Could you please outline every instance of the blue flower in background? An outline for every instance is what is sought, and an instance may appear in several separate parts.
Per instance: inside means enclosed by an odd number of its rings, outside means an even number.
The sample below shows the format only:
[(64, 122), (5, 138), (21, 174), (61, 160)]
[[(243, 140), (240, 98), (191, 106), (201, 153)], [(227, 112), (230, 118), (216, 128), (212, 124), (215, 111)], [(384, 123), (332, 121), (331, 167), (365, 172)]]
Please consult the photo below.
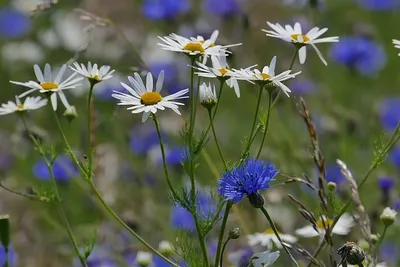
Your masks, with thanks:
[(123, 92), (125, 90), (118, 80), (118, 82), (116, 78), (112, 79), (106, 80), (96, 85), (96, 88), (93, 93), (94, 93), (95, 97), (101, 100), (106, 101), (114, 99), (111, 95), (112, 95), (113, 91)]
[(385, 194), (386, 194), (393, 188), (395, 184), (393, 178), (385, 176), (383, 177), (378, 178), (378, 185)]
[(383, 127), (384, 128), (388, 131), (394, 131), (400, 121), (400, 98), (389, 98), (381, 101), (379, 110), (380, 120)]
[(244, 250), (243, 253), (239, 259), (238, 266), (239, 267), (247, 267), (249, 265), (251, 258), (252, 257), (254, 253), (253, 249), (249, 247)]
[(31, 25), (31, 21), (27, 15), (19, 11), (9, 7), (5, 7), (0, 9), (0, 36), (4, 38), (16, 38), (24, 35), (28, 33), (30, 29)]
[(172, 19), (181, 14), (187, 13), (191, 7), (190, 1), (186, 0), (144, 0), (141, 7), (142, 13), (150, 20), (157, 20)]
[[(154, 127), (146, 127), (145, 125), (141, 125), (136, 127), (131, 131), (129, 145), (132, 152), (139, 155), (143, 155), (147, 154), (153, 146), (159, 146), (159, 142), (157, 133)], [(166, 136), (162, 131), (161, 133), (162, 139), (165, 145), (166, 140)]]
[[(17, 256), (12, 246), (10, 246), (9, 249), (8, 255), (9, 265), (7, 266), (11, 267), (16, 266), (17, 258)], [(4, 247), (1, 244), (0, 247), (0, 266), (3, 266), (6, 261), (6, 255)]]
[(297, 79), (291, 79), (288, 84), (288, 86), (293, 92), (297, 94), (304, 95), (310, 94), (315, 92), (316, 88), (316, 84), (310, 79), (301, 77)]
[(395, 200), (394, 199), (392, 206), (393, 204), (393, 209), (397, 211), (398, 212), (400, 212), (400, 200), (399, 198)]
[(206, 0), (202, 3), (204, 3), (204, 7), (207, 12), (218, 16), (227, 16), (234, 15), (240, 13), (240, 8), (237, 0), (221, 0), (215, 1), (217, 0)]
[(385, 262), (390, 263), (389, 266), (396, 266), (393, 264), (396, 264), (398, 260), (398, 254), (399, 248), (397, 244), (386, 242), (384, 242), (381, 246), (379, 253), (380, 259), (384, 261)]
[(355, 69), (361, 74), (366, 76), (371, 75), (377, 72), (382, 69), (386, 62), (386, 58), (383, 47), (379, 44), (371, 40), (361, 36), (345, 36), (340, 38), (340, 42), (335, 43), (331, 46), (330, 55), (334, 60), (340, 63), (345, 65), (351, 69)]
[(395, 8), (398, 8), (400, 5), (400, 0), (358, 0), (359, 5), (368, 10), (377, 11), (391, 11)]
[[(67, 181), (79, 174), (78, 169), (69, 157), (65, 155), (57, 157), (52, 167), (53, 173), (55, 179), (61, 181)], [(34, 165), (33, 169), (33, 173), (36, 178), (43, 180), (50, 180), (50, 174), (47, 168), (46, 164), (42, 158)]]
[(336, 164), (333, 164), (325, 166), (326, 178), (327, 182), (333, 182), (337, 184), (339, 184), (345, 181), (345, 178), (342, 173), (340, 167)]
[(249, 159), (245, 163), (238, 167), (234, 167), (233, 169), (226, 172), (222, 174), (222, 177), (218, 180), (219, 185), (218, 192), (221, 196), (224, 196), (226, 200), (231, 200), (235, 203), (239, 202), (245, 194), (250, 195), (256, 193), (269, 187), (269, 184), (279, 172), (271, 162), (265, 163), (261, 160)]
[(394, 146), (390, 152), (389, 153), (388, 157), (389, 161), (393, 164), (399, 169), (400, 169), (400, 148), (398, 146)]
[[(166, 159), (166, 163), (169, 165), (177, 166), (181, 166), (181, 162), (184, 162), (188, 160), (188, 149), (178, 146), (170, 148), (169, 147), (166, 151), (166, 156), (165, 154)], [(162, 150), (158, 149), (159, 153), (157, 160), (158, 165), (162, 165), (162, 156), (161, 151)]]
[[(87, 263), (88, 267), (101, 267), (105, 266), (110, 267), (115, 267), (120, 266), (115, 263), (110, 256), (110, 248), (96, 245), (95, 246), (89, 257), (87, 259)], [(77, 266), (81, 266), (80, 262), (78, 258), (74, 258), (74, 266), (79, 267)]]
[[(163, 69), (164, 71), (164, 85), (167, 85), (172, 83), (175, 82), (178, 74), (178, 71), (176, 67), (176, 63), (170, 62), (160, 62), (158, 63), (150, 63), (148, 66), (151, 72), (154, 76), (157, 76)], [(179, 89), (182, 90), (182, 88)]]

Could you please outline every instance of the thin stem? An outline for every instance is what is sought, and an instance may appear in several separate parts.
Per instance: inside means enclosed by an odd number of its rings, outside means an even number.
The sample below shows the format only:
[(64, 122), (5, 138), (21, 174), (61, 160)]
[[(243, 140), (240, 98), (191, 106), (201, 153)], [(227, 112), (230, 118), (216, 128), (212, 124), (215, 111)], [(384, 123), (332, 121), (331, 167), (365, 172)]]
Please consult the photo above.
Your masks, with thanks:
[[(221, 227), (220, 232), (217, 248), (214, 267), (217, 267), (219, 262), (220, 262), (220, 257), (222, 261), (221, 248), (222, 244), (225, 230), (226, 225), (230, 210), (233, 204), (232, 201), (227, 201), (225, 211)], [(219, 265), (222, 266), (222, 264)]]
[[(221, 255), (219, 263), (220, 263), (219, 267), (222, 267), (223, 265), (222, 266), (223, 262), (223, 257), (226, 247), (228, 243), (231, 239), (229, 236), (226, 241), (224, 243), (222, 247)], [(217, 267), (217, 266), (218, 265), (214, 266)]]
[(257, 160), (260, 156), (266, 137), (268, 130), (270, 118), (270, 116), (272, 105), (272, 95), (270, 91), (268, 91), (268, 108), (266, 122), (264, 132), (262, 139), (262, 141), (257, 154), (256, 158)]
[(93, 169), (93, 156), (92, 135), (92, 108), (92, 102), (91, 104), (93, 90), (95, 83), (96, 82), (90, 82), (90, 88), (87, 101), (87, 110), (88, 114), (87, 119), (87, 135), (88, 149), (87, 153), (88, 159), (88, 170), (87, 172), (89, 176), (89, 179), (92, 179), (93, 175), (92, 171)]
[(73, 246), (75, 253), (78, 257), (83, 267), (87, 267), (86, 261), (84, 257), (80, 252), (76, 241), (64, 210), (55, 177), (54, 176), (52, 167), (53, 163), (48, 160), (42, 147), (31, 132), (28, 126), (24, 115), (21, 115), (21, 119), (25, 128), (33, 142), (38, 149), (45, 162), (47, 168), (50, 176), (50, 180), (55, 193), (57, 204), (62, 221), (67, 232), (69, 238)]
[(212, 131), (214, 138), (218, 151), (220, 157), (224, 165), (225, 170), (227, 170), (227, 165), (223, 155), (222, 152), (221, 148), (219, 144), (217, 136), (215, 130), (212, 116), (211, 111), (211, 109), (208, 109), (209, 118)]
[(379, 241), (375, 249), (375, 253), (377, 253), (379, 251), (379, 247), (380, 247), (383, 241), (387, 231), (388, 226), (385, 226), (381, 235), (379, 238)]
[(290, 252), (287, 248), (285, 244), (283, 242), (273, 221), (272, 220), (267, 211), (264, 207), (262, 207), (260, 208), (263, 213), (267, 219), (271, 227), (275, 234), (285, 251), (289, 256), (295, 265), (296, 266), (298, 267), (298, 265), (296, 261)]
[(9, 192), (20, 196), (26, 197), (32, 200), (37, 200), (45, 202), (50, 202), (50, 199), (46, 197), (39, 196), (37, 195), (29, 194), (22, 192), (15, 191), (6, 187), (0, 182), (0, 187)]
[(104, 200), (97, 188), (93, 182), (93, 181), (88, 180), (88, 182), (98, 200), (99, 200), (103, 207), (117, 222), (133, 236), (138, 240), (146, 247), (151, 251), (173, 266), (178, 267), (178, 265), (163, 255), (154, 248), (135, 232), (112, 210)]
[(209, 263), (207, 250), (204, 236), (202, 235), (200, 226), (197, 215), (197, 214), (196, 210), (192, 215), (194, 217), (195, 227), (196, 225), (196, 230), (199, 241), (203, 256), (204, 260), (204, 263), (207, 265), (205, 266), (210, 266)]

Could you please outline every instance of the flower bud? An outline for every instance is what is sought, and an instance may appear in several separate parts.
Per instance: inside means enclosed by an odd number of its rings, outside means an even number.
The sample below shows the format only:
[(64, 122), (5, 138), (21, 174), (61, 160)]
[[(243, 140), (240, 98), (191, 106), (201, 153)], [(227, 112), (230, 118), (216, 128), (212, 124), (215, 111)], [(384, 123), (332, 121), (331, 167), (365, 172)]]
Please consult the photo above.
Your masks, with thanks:
[(148, 252), (138, 251), (136, 258), (136, 261), (138, 265), (142, 267), (146, 267), (152, 264), (152, 254)]
[(358, 241), (357, 244), (359, 247), (365, 251), (368, 251), (369, 249), (369, 243), (364, 239), (362, 239)]
[(348, 264), (363, 266), (362, 263), (365, 259), (365, 255), (364, 251), (353, 242), (346, 242), (343, 246), (338, 249), (338, 253), (341, 257), (343, 262), (350, 263)]
[(371, 243), (374, 245), (378, 243), (380, 239), (380, 236), (376, 234), (371, 234)]
[(232, 239), (238, 239), (240, 237), (241, 233), (240, 229), (238, 228), (234, 228), (230, 230), (229, 233), (229, 238)]
[(255, 208), (262, 208), (264, 205), (265, 201), (263, 196), (258, 192), (256, 192), (248, 195), (248, 199), (251, 205)]
[(200, 92), (199, 90), (200, 103), (206, 108), (209, 109), (213, 108), (216, 104), (217, 102), (217, 98), (215, 90), (215, 86), (210, 84), (210, 82), (207, 86), (207, 84), (203, 82), (200, 86), (199, 88)]
[(386, 227), (387, 227), (393, 224), (396, 218), (397, 212), (394, 210), (388, 207), (386, 207), (383, 211), (381, 215), (380, 216), (381, 221), (383, 222)]
[(168, 241), (164, 240), (159, 243), (159, 249), (160, 253), (166, 256), (169, 256), (173, 254), (174, 252), (174, 250), (172, 244)]
[(331, 191), (336, 191), (336, 188), (337, 186), (335, 182), (328, 182), (327, 185), (328, 190)]
[(63, 114), (63, 117), (64, 115), (69, 122), (70, 122), (77, 117), (78, 117), (78, 115), (76, 111), (76, 108), (73, 106), (69, 106), (71, 107), (67, 108)]

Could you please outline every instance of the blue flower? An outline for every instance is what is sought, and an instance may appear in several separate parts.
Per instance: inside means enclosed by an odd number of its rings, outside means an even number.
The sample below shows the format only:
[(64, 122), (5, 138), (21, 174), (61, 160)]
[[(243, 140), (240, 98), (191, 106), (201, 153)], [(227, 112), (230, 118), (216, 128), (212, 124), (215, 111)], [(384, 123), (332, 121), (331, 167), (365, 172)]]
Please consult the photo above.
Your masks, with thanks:
[[(52, 169), (54, 177), (57, 180), (64, 181), (68, 181), (73, 177), (78, 175), (78, 169), (69, 157), (65, 155), (57, 157), (53, 164)], [(50, 180), (50, 175), (48, 170), (46, 164), (42, 158), (34, 165), (33, 169), (33, 173), (36, 178), (43, 180)]]
[[(105, 266), (110, 267), (116, 267), (118, 266), (115, 262), (110, 256), (110, 248), (104, 246), (100, 246), (96, 245), (95, 246), (93, 250), (87, 259), (87, 263), (88, 267), (101, 267)], [(74, 266), (79, 267), (77, 266), (81, 266), (80, 262), (78, 258), (74, 258)]]
[(297, 79), (291, 79), (289, 83), (288, 82), (288, 87), (291, 88), (292, 91), (297, 94), (304, 95), (310, 94), (315, 92), (316, 88), (316, 84), (310, 79), (304, 78), (305, 77), (301, 77)]
[(333, 182), (337, 184), (339, 184), (345, 181), (345, 178), (342, 173), (340, 167), (336, 164), (330, 164), (332, 165), (325, 166), (326, 178), (327, 182)]
[(219, 1), (211, 0), (206, 0), (202, 3), (204, 3), (204, 7), (206, 11), (212, 14), (219, 16), (227, 16), (234, 15), (240, 13), (240, 9), (237, 0), (217, 0)]
[(345, 65), (351, 69), (355, 69), (357, 71), (361, 74), (367, 76), (371, 75), (377, 72), (382, 69), (386, 62), (386, 58), (383, 47), (379, 44), (371, 40), (361, 36), (345, 36), (340, 38), (340, 42), (333, 44), (331, 48), (330, 55), (334, 60), (340, 63)]
[[(178, 69), (177, 71), (176, 63), (170, 62), (159, 62), (157, 63), (150, 63), (148, 66), (151, 72), (154, 76), (158, 75), (163, 69), (164, 71), (164, 85), (167, 85), (172, 83), (175, 82), (178, 74)], [(181, 87), (180, 90), (182, 89)]]
[(400, 5), (400, 1), (398, 0), (358, 0), (359, 5), (368, 10), (377, 11), (391, 11), (394, 9), (399, 7)]
[(0, 36), (6, 38), (16, 38), (25, 35), (29, 31), (31, 26), (31, 22), (28, 16), (21, 12), (12, 8), (7, 7), (0, 9)]
[(142, 13), (150, 20), (157, 20), (172, 19), (181, 14), (187, 13), (191, 7), (190, 1), (186, 0), (144, 0), (141, 7)]
[(394, 186), (395, 185), (394, 180), (390, 177), (385, 176), (383, 177), (378, 178), (378, 184), (381, 189), (384, 193), (388, 193)]
[(234, 167), (233, 169), (226, 172), (222, 174), (222, 177), (218, 180), (219, 185), (218, 192), (221, 196), (224, 196), (226, 200), (231, 200), (235, 203), (239, 202), (245, 194), (248, 196), (256, 193), (269, 187), (269, 184), (279, 172), (271, 162), (265, 163), (261, 160), (249, 159), (245, 163), (238, 167)]
[(394, 131), (400, 121), (400, 98), (389, 98), (381, 101), (379, 110), (380, 120), (383, 127), (385, 129), (388, 131)]
[[(175, 146), (177, 147), (168, 148), (166, 151), (166, 156), (165, 154), (166, 159), (166, 163), (169, 165), (177, 166), (181, 166), (181, 162), (183, 162), (187, 161), (188, 157), (188, 149), (183, 148), (179, 146)], [(162, 157), (161, 150), (159, 150), (159, 155), (157, 161), (157, 163), (161, 165), (162, 163)]]
[(394, 200), (392, 205), (395, 211), (396, 210), (398, 212), (400, 212), (400, 199), (398, 198), (395, 200)]
[(252, 257), (254, 253), (253, 249), (249, 247), (250, 248), (246, 248), (243, 253), (239, 260), (238, 265), (238, 267), (247, 267), (249, 265), (251, 258)]
[(400, 148), (397, 146), (396, 146), (392, 148), (392, 149), (389, 153), (389, 154), (388, 158), (391, 163), (395, 165), (399, 170), (400, 168)]
[[(8, 261), (10, 267), (16, 266), (17, 258), (17, 256), (12, 246), (10, 246), (9, 249), (8, 253), (8, 257), (9, 263)], [(0, 246), (0, 266), (3, 266), (7, 259), (4, 247), (1, 244)]]
[(94, 90), (94, 93), (95, 97), (101, 100), (106, 101), (114, 99), (111, 95), (112, 95), (113, 91), (123, 92), (125, 90), (120, 83), (115, 82), (115, 79), (110, 79), (102, 82), (97, 85), (96, 86), (96, 90)]
[[(141, 155), (145, 155), (154, 146), (159, 146), (159, 142), (157, 133), (154, 127), (142, 125), (136, 127), (131, 131), (130, 138), (130, 142), (129, 144), (132, 151), (136, 154)], [(162, 131), (161, 133), (162, 139), (165, 145), (166, 140), (166, 136)]]
[(389, 266), (395, 266), (398, 260), (398, 254), (399, 248), (397, 244), (392, 243), (388, 242), (385, 242), (381, 245), (379, 253), (380, 255), (380, 259), (388, 263), (390, 263)]

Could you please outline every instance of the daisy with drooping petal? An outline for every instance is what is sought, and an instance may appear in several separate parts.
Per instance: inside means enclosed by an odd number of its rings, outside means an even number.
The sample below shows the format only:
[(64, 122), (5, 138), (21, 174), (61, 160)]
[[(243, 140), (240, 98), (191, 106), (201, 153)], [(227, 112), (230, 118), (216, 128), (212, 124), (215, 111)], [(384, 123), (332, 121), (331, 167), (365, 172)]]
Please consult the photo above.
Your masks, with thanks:
[(99, 69), (97, 64), (93, 64), (89, 61), (87, 65), (87, 68), (84, 64), (80, 64), (76, 62), (73, 65), (75, 66), (69, 66), (69, 68), (73, 70), (75, 72), (85, 77), (92, 83), (97, 83), (112, 78), (112, 74), (116, 71), (115, 70), (111, 70), (111, 67), (107, 65), (103, 65)]
[[(333, 222), (334, 221), (330, 219), (325, 217), (321, 217), (317, 222), (317, 229), (316, 229), (311, 225), (306, 226), (296, 230), (295, 233), (300, 236), (305, 237), (314, 237), (319, 236), (323, 237), (325, 233), (325, 229), (327, 225), (331, 226)], [(346, 213), (340, 217), (338, 221), (333, 228), (332, 232), (335, 234), (340, 235), (347, 235), (355, 224), (353, 217), (350, 214)]]
[[(201, 77), (213, 78), (217, 78), (222, 81), (226, 81), (226, 83), (229, 87), (234, 88), (237, 97), (240, 97), (240, 92), (238, 83), (235, 77), (231, 75), (234, 74), (229, 67), (226, 60), (226, 55), (221, 54), (218, 56), (211, 56), (212, 66), (213, 67), (209, 67), (202, 63), (197, 62), (198, 67), (193, 67), (199, 71), (194, 73)], [(255, 65), (245, 69), (250, 71), (250, 68), (257, 66)]]
[(50, 98), (53, 110), (57, 110), (57, 95), (59, 96), (61, 101), (67, 110), (70, 106), (62, 90), (75, 88), (79, 85), (78, 82), (82, 80), (84, 77), (73, 78), (76, 74), (75, 72), (62, 82), (63, 75), (67, 67), (65, 63), (61, 68), (55, 78), (52, 75), (51, 68), (50, 64), (46, 63), (44, 70), (44, 74), (38, 65), (34, 65), (34, 70), (37, 80), (38, 81), (18, 82), (14, 81), (10, 81), (10, 83), (27, 87), (31, 89), (19, 95), (19, 97), (23, 97), (33, 92), (38, 91), (41, 93), (45, 93), (50, 94)]
[(158, 76), (154, 91), (154, 86), (152, 74), (149, 72), (146, 77), (146, 87), (141, 77), (138, 73), (134, 73), (134, 77), (129, 76), (128, 79), (131, 85), (131, 86), (121, 82), (121, 84), (130, 94), (123, 93), (118, 91), (114, 91), (113, 97), (121, 101), (117, 105), (128, 105), (127, 110), (132, 110), (132, 113), (139, 113), (143, 112), (142, 122), (146, 121), (151, 113), (154, 114), (159, 110), (165, 110), (165, 108), (169, 108), (181, 116), (177, 106), (185, 104), (175, 101), (180, 99), (187, 98), (188, 89), (184, 89), (171, 95), (164, 97), (160, 94), (163, 85), (164, 75), (164, 71), (161, 71)]
[[(400, 40), (393, 39), (392, 41), (394, 45), (394, 47), (400, 49)], [(400, 56), (400, 52), (398, 55)]]
[[(272, 229), (268, 229), (263, 233), (256, 233), (252, 235), (247, 235), (249, 245), (252, 246), (259, 244), (262, 246), (266, 246), (269, 250), (273, 249), (274, 244), (279, 250), (280, 248), (281, 250), (282, 246), (279, 240), (276, 236)], [(279, 233), (280, 237), (281, 237), (282, 241), (289, 243), (295, 243), (297, 240), (297, 238), (289, 234), (287, 234)]]
[(314, 27), (305, 34), (302, 31), (300, 23), (296, 22), (294, 26), (289, 25), (285, 25), (285, 28), (278, 23), (274, 24), (267, 22), (267, 23), (273, 30), (269, 30), (261, 29), (265, 32), (267, 36), (281, 39), (287, 42), (293, 43), (297, 47), (299, 55), (299, 60), (301, 64), (304, 64), (306, 57), (306, 46), (311, 45), (323, 63), (323, 64), (328, 65), (322, 54), (316, 46), (315, 44), (324, 43), (339, 42), (339, 36), (332, 37), (318, 38), (322, 35), (329, 29), (327, 28), (319, 29), (318, 27)]
[(246, 80), (253, 83), (255, 82), (263, 86), (274, 87), (279, 87), (289, 98), (290, 89), (285, 85), (282, 82), (287, 80), (293, 78), (301, 72), (293, 73), (289, 70), (283, 72), (277, 75), (275, 75), (276, 56), (274, 56), (269, 65), (264, 67), (261, 72), (257, 69), (251, 69), (247, 68), (247, 69), (234, 70), (233, 75), (236, 79), (241, 80)]
[(200, 86), (199, 89), (199, 94), (200, 102), (204, 107), (208, 108), (212, 108), (217, 102), (218, 101), (215, 90), (215, 86), (210, 84), (210, 82), (207, 86), (207, 84), (203, 82)]
[(24, 103), (21, 102), (18, 96), (16, 96), (16, 100), (15, 102), (9, 101), (6, 103), (1, 105), (0, 110), (0, 115), (5, 115), (10, 114), (16, 112), (35, 110), (40, 108), (46, 105), (48, 101), (47, 99), (42, 99), (39, 97), (27, 97), (24, 102)]

